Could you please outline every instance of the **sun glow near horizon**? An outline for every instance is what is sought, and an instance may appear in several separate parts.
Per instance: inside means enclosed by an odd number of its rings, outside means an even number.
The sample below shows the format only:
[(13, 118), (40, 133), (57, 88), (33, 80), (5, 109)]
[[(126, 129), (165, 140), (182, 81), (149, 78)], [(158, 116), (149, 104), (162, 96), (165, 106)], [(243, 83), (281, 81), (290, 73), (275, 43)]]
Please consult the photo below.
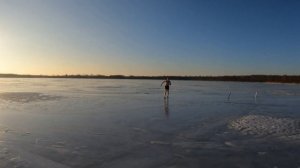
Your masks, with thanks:
[(204, 1), (184, 1), (178, 0), (170, 1), (134, 1), (130, 2), (117, 0), (103, 1), (80, 0), (68, 1), (53, 0), (37, 1), (33, 0), (27, 1), (15, 0), (13, 1), (0, 1), (0, 73), (59, 75), (70, 74), (94, 74), (111, 75), (115, 74), (130, 75), (227, 75), (262, 74), (288, 74), (292, 75), (299, 74), (300, 50), (299, 32), (300, 26), (299, 18), (300, 12), (297, 7), (300, 7), (300, 2), (276, 2), (272, 3), (256, 1), (246, 2), (230, 2), (218, 1), (214, 2)]

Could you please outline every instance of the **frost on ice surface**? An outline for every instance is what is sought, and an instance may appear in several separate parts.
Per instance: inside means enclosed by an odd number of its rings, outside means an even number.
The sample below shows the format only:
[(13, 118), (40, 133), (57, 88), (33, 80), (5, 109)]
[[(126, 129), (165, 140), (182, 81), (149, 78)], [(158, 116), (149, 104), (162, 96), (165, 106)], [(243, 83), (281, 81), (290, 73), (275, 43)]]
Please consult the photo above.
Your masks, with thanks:
[(0, 99), (7, 101), (14, 102), (22, 103), (26, 103), (40, 101), (44, 101), (55, 100), (61, 98), (58, 96), (53, 96), (40, 93), (34, 92), (3, 92), (5, 93), (0, 93)]
[(279, 136), (287, 136), (296, 135), (300, 136), (300, 125), (299, 127), (300, 122), (299, 120), (295, 120), (290, 118), (276, 118), (268, 116), (260, 115), (248, 115), (240, 118), (231, 122), (229, 125), (230, 128), (237, 130), (244, 134), (249, 135), (253, 135), (264, 136), (268, 135)]

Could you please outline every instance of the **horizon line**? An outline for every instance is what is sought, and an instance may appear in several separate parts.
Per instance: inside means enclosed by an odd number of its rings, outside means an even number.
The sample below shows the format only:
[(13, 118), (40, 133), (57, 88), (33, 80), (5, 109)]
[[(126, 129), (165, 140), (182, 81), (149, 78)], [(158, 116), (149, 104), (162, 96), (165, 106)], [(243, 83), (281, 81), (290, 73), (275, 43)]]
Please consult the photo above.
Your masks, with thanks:
[(256, 74), (238, 75), (233, 75), (235, 74), (229, 75), (132, 75), (114, 74), (107, 75), (99, 74), (54, 74), (50, 75), (42, 74), (27, 74), (9, 73), (0, 73), (0, 76), (6, 75), (15, 76), (38, 76), (53, 77), (58, 76), (56, 77), (73, 76), (81, 76), (100, 77), (113, 77), (117, 76), (130, 77), (217, 77), (236, 76), (300, 76), (300, 73), (299, 75), (281, 74)]

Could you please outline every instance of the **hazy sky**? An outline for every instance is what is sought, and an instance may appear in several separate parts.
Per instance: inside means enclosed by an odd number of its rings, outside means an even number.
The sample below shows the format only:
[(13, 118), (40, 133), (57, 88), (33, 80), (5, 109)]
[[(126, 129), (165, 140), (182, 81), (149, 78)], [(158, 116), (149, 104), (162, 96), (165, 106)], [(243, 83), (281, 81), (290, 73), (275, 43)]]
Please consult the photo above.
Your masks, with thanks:
[(0, 0), (0, 73), (37, 74), (101, 74), (108, 75), (113, 74), (136, 75), (234, 75), (257, 74), (300, 74), (300, 0), (282, 0), (147, 0)]

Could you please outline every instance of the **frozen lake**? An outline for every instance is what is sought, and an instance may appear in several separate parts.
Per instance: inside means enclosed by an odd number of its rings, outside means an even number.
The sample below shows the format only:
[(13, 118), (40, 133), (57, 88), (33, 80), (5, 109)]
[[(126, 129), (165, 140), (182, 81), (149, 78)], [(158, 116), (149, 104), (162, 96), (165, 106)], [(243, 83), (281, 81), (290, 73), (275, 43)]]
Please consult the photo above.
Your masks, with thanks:
[(160, 85), (162, 81), (156, 80), (125, 80), (91, 79), (0, 79), (0, 167), (11, 168), (107, 168), (153, 168), (226, 167), (230, 168), (239, 167), (261, 167), (265, 168), (300, 167), (300, 106), (300, 85), (292, 84), (257, 83), (221, 82), (187, 81), (172, 81), (169, 99), (163, 99), (163, 89)]

